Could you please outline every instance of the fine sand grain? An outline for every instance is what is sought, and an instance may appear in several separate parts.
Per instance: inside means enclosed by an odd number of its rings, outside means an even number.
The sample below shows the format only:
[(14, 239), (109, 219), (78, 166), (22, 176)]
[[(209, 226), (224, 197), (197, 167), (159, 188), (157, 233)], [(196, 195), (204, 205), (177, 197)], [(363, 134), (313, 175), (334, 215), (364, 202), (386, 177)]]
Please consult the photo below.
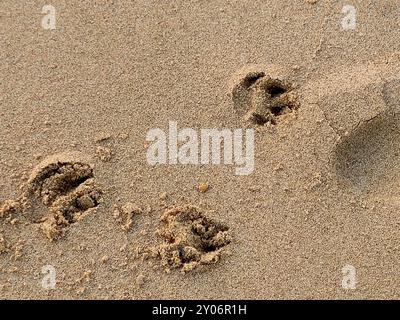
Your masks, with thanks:
[[(54, 28), (46, 29), (48, 7), (42, 14), (43, 0), (4, 0), (0, 2), (0, 151), (0, 299), (349, 299), (400, 299), (400, 236), (400, 12), (399, 1), (352, 1), (352, 9), (343, 1), (308, 0), (284, 1), (195, 1), (51, 0), (56, 16)], [(165, 165), (150, 165), (148, 133), (168, 133), (173, 123), (198, 138), (204, 128), (240, 133), (254, 128), (254, 171), (236, 176), (238, 162), (183, 164), (167, 153)], [(347, 29), (353, 9), (356, 23)], [(229, 155), (229, 144), (221, 150)]]

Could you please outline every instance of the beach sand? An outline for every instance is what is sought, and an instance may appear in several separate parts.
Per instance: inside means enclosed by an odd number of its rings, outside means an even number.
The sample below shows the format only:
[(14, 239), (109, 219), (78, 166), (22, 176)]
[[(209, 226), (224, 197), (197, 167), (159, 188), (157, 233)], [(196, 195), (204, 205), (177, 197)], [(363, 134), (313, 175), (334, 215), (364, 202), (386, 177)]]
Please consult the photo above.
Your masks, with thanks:
[[(349, 30), (342, 24), (349, 11), (342, 11), (346, 1), (253, 1), (53, 0), (49, 3), (33, 0), (0, 2), (0, 136), (0, 299), (399, 299), (400, 156), (398, 146), (400, 142), (400, 7), (398, 1), (352, 1), (357, 23)], [(235, 164), (176, 164), (150, 165), (146, 156), (150, 145), (145, 133), (157, 128), (168, 133), (170, 122), (176, 122), (179, 129), (254, 129), (254, 170), (246, 175), (235, 175)], [(42, 22), (44, 4), (55, 8), (55, 29), (49, 31)], [(344, 283), (350, 269), (355, 274), (349, 288)]]

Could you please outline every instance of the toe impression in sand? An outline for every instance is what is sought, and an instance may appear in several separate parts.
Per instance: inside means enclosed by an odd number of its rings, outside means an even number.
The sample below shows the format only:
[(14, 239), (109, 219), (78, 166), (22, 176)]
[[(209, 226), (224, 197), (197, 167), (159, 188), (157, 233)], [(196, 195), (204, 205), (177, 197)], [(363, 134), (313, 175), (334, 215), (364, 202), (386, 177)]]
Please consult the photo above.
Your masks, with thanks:
[(293, 86), (287, 79), (287, 71), (273, 66), (250, 65), (241, 69), (234, 75), (230, 81), (230, 94), (234, 105), (235, 111), (247, 121), (257, 125), (263, 125), (267, 123), (275, 124), (286, 115), (297, 109), (299, 105), (296, 94), (294, 93)]

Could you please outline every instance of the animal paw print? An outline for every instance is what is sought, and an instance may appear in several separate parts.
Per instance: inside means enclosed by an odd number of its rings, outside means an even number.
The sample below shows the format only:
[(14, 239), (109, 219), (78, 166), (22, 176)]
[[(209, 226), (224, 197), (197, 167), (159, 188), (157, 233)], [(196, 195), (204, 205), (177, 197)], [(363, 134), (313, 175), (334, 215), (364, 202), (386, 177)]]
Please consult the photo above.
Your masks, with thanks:
[(298, 100), (291, 84), (284, 80), (268, 75), (263, 71), (248, 70), (243, 70), (237, 75), (232, 89), (231, 94), (235, 109), (245, 117), (243, 118), (257, 125), (263, 125), (267, 123), (276, 124), (283, 115), (290, 113), (299, 107)]
[(98, 206), (102, 192), (96, 185), (94, 181), (94, 175), (92, 166), (88, 164), (68, 155), (56, 155), (49, 158), (37, 166), (32, 173), (28, 183), (28, 193), (33, 195), (43, 203), (50, 210), (50, 214), (44, 217), (41, 221), (41, 228), (45, 234), (49, 239), (54, 240), (64, 232), (66, 228), (80, 220), (92, 209)]

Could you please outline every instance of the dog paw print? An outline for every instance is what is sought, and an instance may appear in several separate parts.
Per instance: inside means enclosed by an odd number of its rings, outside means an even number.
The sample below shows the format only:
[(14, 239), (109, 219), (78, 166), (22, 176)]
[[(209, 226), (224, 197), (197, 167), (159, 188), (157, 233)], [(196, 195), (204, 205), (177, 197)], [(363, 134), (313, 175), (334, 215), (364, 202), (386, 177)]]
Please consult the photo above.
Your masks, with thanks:
[(49, 209), (49, 214), (44, 216), (40, 221), (42, 230), (49, 239), (53, 240), (57, 238), (69, 227), (80, 220), (93, 209), (98, 206), (102, 192), (95, 184), (94, 179), (93, 167), (89, 164), (79, 160), (74, 156), (66, 154), (52, 156), (40, 163), (33, 171), (28, 181), (27, 192), (33, 196)]
[(155, 256), (159, 258), (163, 267), (167, 270), (179, 268), (184, 274), (201, 266), (216, 263), (224, 252), (225, 247), (231, 242), (231, 236), (229, 232), (229, 227), (222, 223), (209, 218), (198, 208), (191, 205), (174, 207), (163, 214), (161, 219), (162, 225), (158, 230), (158, 234), (163, 238), (163, 243), (155, 248)]
[(296, 110), (299, 106), (298, 100), (291, 84), (285, 80), (275, 76), (269, 75), (264, 71), (257, 71), (253, 65), (238, 72), (235, 76), (232, 81), (231, 95), (235, 109), (241, 115), (247, 120), (257, 125), (263, 125), (267, 123), (276, 124), (281, 117)]

